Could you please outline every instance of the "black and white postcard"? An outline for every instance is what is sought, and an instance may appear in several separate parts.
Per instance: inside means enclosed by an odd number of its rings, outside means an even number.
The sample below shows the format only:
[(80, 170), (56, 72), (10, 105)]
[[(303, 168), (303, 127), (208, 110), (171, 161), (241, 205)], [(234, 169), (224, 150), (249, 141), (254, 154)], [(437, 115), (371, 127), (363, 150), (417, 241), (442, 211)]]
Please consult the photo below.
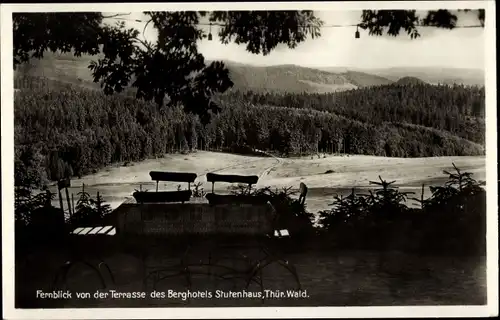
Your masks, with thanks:
[(1, 6), (1, 35), (3, 314), (5, 319), (180, 318), (439, 317), (498, 316), (498, 248), (495, 2), (491, 1), (196, 3), (6, 4)]

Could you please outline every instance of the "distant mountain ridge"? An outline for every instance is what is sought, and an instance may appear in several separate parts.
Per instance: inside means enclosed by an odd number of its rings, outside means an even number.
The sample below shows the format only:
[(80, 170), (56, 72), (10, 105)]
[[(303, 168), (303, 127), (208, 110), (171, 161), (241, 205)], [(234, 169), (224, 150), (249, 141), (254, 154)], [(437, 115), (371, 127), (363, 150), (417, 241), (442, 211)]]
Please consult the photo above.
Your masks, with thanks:
[[(314, 68), (288, 64), (269, 66), (257, 66), (230, 61), (224, 61), (229, 71), (230, 76), (235, 86), (230, 90), (265, 92), (312, 93), (325, 93), (345, 91), (365, 87), (387, 85), (394, 83), (404, 84), (408, 79), (401, 82), (401, 78), (409, 77), (413, 79), (410, 83), (415, 83), (419, 81), (432, 84), (439, 83), (462, 83), (468, 85), (484, 85), (484, 73), (482, 79), (480, 72), (472, 70), (461, 72), (445, 69), (434, 70), (436, 69), (408, 68), (408, 72), (403, 68), (380, 69), (367, 71), (338, 67)], [(93, 82), (91, 72), (88, 68), (89, 62), (95, 57), (75, 57), (70, 54), (61, 54), (47, 53), (43, 59), (30, 61), (30, 63), (21, 66), (15, 71), (17, 75), (41, 76), (50, 79), (91, 89), (99, 89), (101, 85)]]
[(395, 68), (363, 69), (361, 70), (365, 72), (383, 77), (393, 81), (396, 81), (404, 77), (413, 77), (418, 78), (430, 84), (460, 84), (472, 86), (485, 86), (485, 71), (480, 69), (464, 68), (453, 68), (431, 67), (393, 67)]

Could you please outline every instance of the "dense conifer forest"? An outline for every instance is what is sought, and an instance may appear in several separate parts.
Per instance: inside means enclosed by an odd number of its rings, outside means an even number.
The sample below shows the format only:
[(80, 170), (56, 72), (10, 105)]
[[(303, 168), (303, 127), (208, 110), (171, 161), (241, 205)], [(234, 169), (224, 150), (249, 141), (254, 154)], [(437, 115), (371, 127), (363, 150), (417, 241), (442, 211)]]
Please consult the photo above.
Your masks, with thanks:
[(15, 111), (16, 185), (22, 185), (25, 180), (36, 181), (41, 184), (46, 179), (55, 180), (68, 176), (80, 176), (116, 162), (136, 161), (172, 152), (188, 152), (194, 150), (237, 150), (256, 148), (272, 151), (287, 156), (325, 152), (400, 157), (461, 156), (484, 154), (485, 125), (484, 120), (484, 88), (460, 86), (435, 86), (427, 84), (407, 85), (386, 85), (328, 94), (284, 94), (241, 92), (231, 92), (215, 97), (221, 109), (205, 127), (196, 115), (184, 113), (182, 106), (158, 108), (156, 104), (142, 101), (123, 95), (107, 96), (100, 92), (60, 83), (42, 78), (24, 76), (16, 78)]

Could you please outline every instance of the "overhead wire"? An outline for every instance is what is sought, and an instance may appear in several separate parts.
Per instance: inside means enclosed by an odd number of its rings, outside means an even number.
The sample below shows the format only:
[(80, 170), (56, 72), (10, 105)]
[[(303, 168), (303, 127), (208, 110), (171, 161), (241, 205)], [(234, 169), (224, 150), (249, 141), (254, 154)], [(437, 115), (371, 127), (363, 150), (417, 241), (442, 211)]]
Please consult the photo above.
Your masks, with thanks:
[[(319, 27), (324, 28), (332, 28), (355, 27), (360, 27), (362, 23), (357, 23), (359, 24), (336, 24), (322, 25)], [(146, 21), (139, 19), (135, 19), (119, 18), (109, 17), (109, 19), (121, 20), (132, 21), (140, 23), (148, 23), (149, 21), (150, 20)], [(197, 23), (197, 25), (204, 26), (218, 26), (223, 27), (227, 24), (211, 22), (213, 23)], [(455, 25), (457, 26), (453, 26), (453, 28), (483, 28), (483, 26), (481, 25)], [(417, 24), (414, 26), (419, 27), (437, 27), (439, 26), (429, 25), (425, 25)], [(299, 27), (310, 27), (307, 25), (299, 25)]]
[[(325, 24), (317, 26), (320, 28), (341, 28), (356, 27), (355, 37), (356, 39), (360, 38), (359, 28), (362, 27), (362, 22), (357, 24)], [(109, 19), (129, 21), (132, 21), (140, 23), (145, 23), (143, 34), (144, 34), (147, 27), (152, 20), (145, 21), (140, 19), (131, 19), (123, 18), (120, 16), (129, 15), (132, 13), (127, 14), (118, 14), (106, 17), (105, 18)], [(224, 27), (228, 25), (226, 24), (214, 22), (207, 23), (198, 23), (195, 25), (202, 26), (208, 26), (210, 29), (208, 39), (210, 41), (212, 40), (212, 36), (211, 27), (214, 26)], [(463, 28), (484, 28), (484, 25), (456, 25), (450, 29)], [(415, 24), (414, 26), (420, 28), (437, 28), (440, 26), (430, 25)], [(306, 28), (311, 26), (309, 25), (298, 25), (300, 27)], [(263, 26), (262, 29), (266, 29), (266, 26)]]

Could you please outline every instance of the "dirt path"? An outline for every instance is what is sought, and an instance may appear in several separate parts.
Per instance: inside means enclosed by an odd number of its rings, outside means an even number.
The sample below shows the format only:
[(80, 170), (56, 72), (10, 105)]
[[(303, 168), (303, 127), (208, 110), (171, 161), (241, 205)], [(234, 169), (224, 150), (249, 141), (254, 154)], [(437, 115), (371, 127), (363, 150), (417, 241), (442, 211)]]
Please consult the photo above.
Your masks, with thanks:
[(263, 177), (270, 174), (271, 171), (284, 162), (282, 158), (277, 157), (274, 155), (262, 150), (255, 149), (254, 151), (259, 152), (275, 159), (276, 161), (277, 162), (273, 165), (265, 169), (259, 176), (259, 180)]

